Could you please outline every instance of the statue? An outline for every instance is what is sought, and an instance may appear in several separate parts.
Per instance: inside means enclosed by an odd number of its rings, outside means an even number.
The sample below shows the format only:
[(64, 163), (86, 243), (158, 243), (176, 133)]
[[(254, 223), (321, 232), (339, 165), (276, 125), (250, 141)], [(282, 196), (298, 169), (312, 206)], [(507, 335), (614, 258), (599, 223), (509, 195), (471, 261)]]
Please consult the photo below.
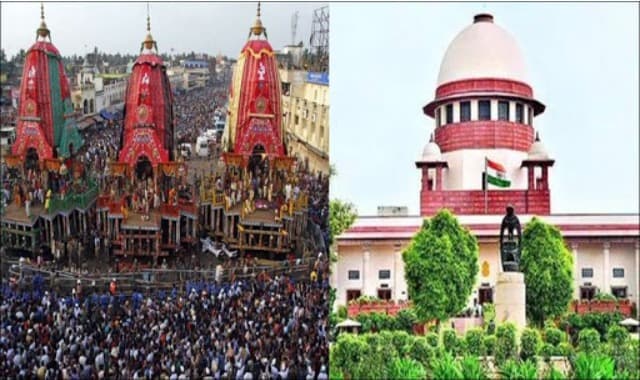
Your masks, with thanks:
[[(500, 249), (503, 272), (519, 272), (519, 266), (521, 251), (521, 228), (519, 220), (515, 214), (514, 207), (510, 205), (506, 207), (506, 214), (502, 221), (500, 232)], [(517, 240), (514, 234), (514, 229), (517, 234)], [(504, 232), (506, 228), (507, 234), (505, 237)]]

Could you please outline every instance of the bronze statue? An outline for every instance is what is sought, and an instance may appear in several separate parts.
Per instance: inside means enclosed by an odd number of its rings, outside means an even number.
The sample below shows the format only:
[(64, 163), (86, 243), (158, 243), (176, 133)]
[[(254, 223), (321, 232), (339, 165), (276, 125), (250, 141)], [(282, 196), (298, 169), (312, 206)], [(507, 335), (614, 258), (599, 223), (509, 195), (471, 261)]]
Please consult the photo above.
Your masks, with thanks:
[[(503, 272), (519, 272), (519, 268), (521, 244), (521, 228), (519, 220), (515, 214), (514, 207), (510, 205), (506, 207), (506, 214), (502, 221), (500, 232), (500, 249)], [(517, 240), (514, 234), (514, 229), (517, 234)], [(507, 231), (507, 236), (504, 235), (505, 228)]]

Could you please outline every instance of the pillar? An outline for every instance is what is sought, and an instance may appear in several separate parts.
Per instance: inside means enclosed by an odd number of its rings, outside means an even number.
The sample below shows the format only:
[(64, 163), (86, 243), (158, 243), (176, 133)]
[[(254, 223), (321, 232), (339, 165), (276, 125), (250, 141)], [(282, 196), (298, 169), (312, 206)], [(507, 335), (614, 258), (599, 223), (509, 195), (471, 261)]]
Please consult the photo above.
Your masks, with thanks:
[(442, 166), (438, 166), (437, 168), (436, 166), (436, 189), (437, 191), (441, 191), (442, 189)]
[(549, 166), (545, 165), (541, 167), (542, 171), (542, 189), (544, 190), (548, 190), (548, 167)]
[(603, 287), (602, 292), (609, 293), (611, 292), (610, 285), (610, 279), (611, 275), (610, 270), (610, 243), (606, 241), (603, 245)]
[(580, 278), (578, 260), (578, 243), (573, 242), (575, 243), (571, 243), (571, 246), (573, 258), (573, 270), (574, 284), (578, 284), (577, 285), (574, 290), (574, 296), (573, 294), (574, 299), (579, 299), (580, 297), (579, 291), (580, 287), (579, 280)]
[(363, 247), (364, 251), (363, 259), (362, 282), (362, 295), (372, 295), (374, 294), (369, 294), (368, 289), (369, 287), (367, 281), (369, 280), (370, 260), (370, 247), (369, 243), (365, 243)]
[(395, 301), (403, 300), (406, 298), (401, 294), (402, 289), (401, 285), (404, 279), (404, 270), (402, 257), (402, 253), (400, 244), (394, 244), (393, 249), (393, 285), (392, 296)]
[(527, 166), (528, 184), (528, 190), (530, 190), (530, 191), (535, 189), (535, 182), (534, 177), (535, 167), (531, 166)]

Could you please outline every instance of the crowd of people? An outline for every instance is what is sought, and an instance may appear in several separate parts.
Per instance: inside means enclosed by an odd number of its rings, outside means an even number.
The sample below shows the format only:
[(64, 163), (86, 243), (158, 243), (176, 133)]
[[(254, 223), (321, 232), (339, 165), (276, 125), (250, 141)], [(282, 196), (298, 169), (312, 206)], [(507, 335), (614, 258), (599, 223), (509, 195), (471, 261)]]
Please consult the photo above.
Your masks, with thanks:
[(195, 89), (189, 92), (179, 95), (174, 98), (174, 108), (176, 141), (179, 143), (191, 143), (195, 142), (197, 137), (201, 135), (207, 130), (214, 129), (214, 122), (216, 111), (220, 112), (224, 112), (222, 103), (226, 97), (225, 91), (215, 87), (207, 86), (207, 87)]
[(46, 286), (42, 280), (34, 280), (31, 290), (17, 289), (3, 282), (0, 306), (0, 372), (9, 378), (72, 379), (156, 379), (327, 379), (329, 290), (327, 262), (322, 256), (311, 269), (308, 279), (298, 280), (285, 276), (270, 276), (264, 273), (255, 278), (225, 283), (207, 282), (187, 283), (170, 291), (158, 291), (146, 295), (136, 291), (126, 295), (118, 292), (114, 283), (105, 292), (74, 292), (70, 295), (58, 294)]

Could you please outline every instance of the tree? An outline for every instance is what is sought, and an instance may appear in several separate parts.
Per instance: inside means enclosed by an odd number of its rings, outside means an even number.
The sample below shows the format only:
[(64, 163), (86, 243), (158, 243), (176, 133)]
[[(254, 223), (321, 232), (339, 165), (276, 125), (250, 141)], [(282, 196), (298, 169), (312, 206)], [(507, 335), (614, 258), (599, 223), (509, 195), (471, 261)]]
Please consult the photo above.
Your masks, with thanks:
[(563, 238), (556, 227), (549, 225), (534, 217), (527, 225), (523, 231), (522, 244), (522, 256), (520, 266), (523, 273), (526, 287), (526, 310), (528, 318), (534, 323), (541, 326), (547, 318), (554, 318), (561, 315), (567, 310), (567, 306), (571, 300), (573, 292), (573, 259), (571, 254), (564, 244)]
[(332, 244), (336, 236), (340, 235), (352, 225), (357, 216), (357, 212), (353, 204), (335, 199), (330, 201), (330, 240)]
[(447, 210), (442, 210), (430, 220), (425, 220), (421, 228), (413, 238), (409, 246), (403, 253), (403, 258), (405, 265), (405, 276), (410, 296), (413, 301), (418, 320), (443, 320), (460, 312), (466, 305), (472, 291), (478, 271), (478, 247), (477, 240), (467, 229), (460, 226), (453, 214)]

